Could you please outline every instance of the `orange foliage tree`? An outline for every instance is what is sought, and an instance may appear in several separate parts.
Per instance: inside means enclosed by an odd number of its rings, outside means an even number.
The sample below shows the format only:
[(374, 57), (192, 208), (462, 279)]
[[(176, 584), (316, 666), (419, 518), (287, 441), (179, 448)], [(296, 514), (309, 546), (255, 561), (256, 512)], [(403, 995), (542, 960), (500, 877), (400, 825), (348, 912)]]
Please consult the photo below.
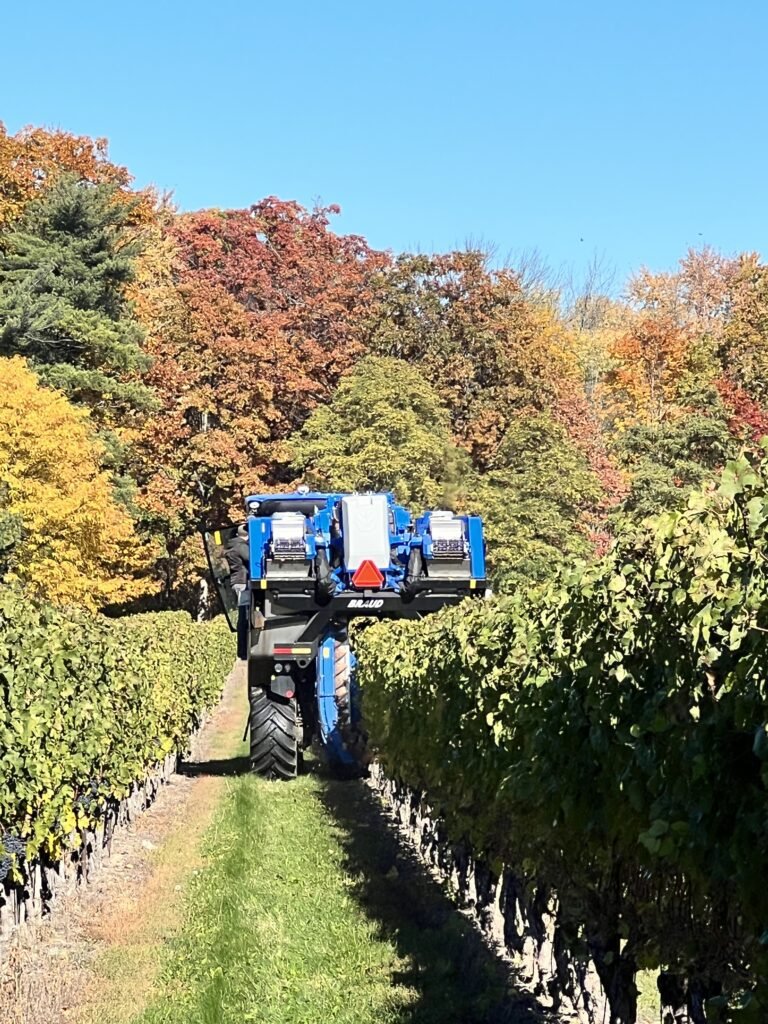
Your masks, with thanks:
[[(0, 121), (0, 231), (19, 217), (30, 202), (39, 196), (64, 174), (95, 184), (110, 184), (117, 187), (117, 194), (130, 198), (135, 223), (145, 223), (151, 221), (155, 198), (151, 189), (139, 193), (131, 192), (132, 177), (127, 169), (110, 161), (108, 157), (108, 142), (105, 138), (93, 139), (87, 136), (80, 136), (58, 129), (27, 127), (11, 135)], [(136, 204), (136, 195), (142, 199)]]
[(687, 333), (666, 314), (645, 313), (638, 316), (628, 331), (617, 339), (610, 352), (615, 364), (608, 376), (608, 384), (613, 394), (613, 417), (621, 427), (637, 422), (644, 423), (660, 422), (672, 415), (679, 407), (679, 386), (686, 367), (690, 349), (690, 339)]

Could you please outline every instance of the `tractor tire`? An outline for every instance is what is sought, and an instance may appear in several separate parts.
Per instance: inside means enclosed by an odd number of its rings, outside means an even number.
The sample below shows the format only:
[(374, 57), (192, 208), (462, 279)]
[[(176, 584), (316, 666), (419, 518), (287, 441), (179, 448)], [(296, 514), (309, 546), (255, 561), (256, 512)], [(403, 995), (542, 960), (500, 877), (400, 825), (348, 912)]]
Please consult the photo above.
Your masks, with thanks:
[(367, 736), (352, 707), (350, 648), (348, 644), (337, 641), (334, 650), (334, 691), (338, 714), (338, 725), (346, 750), (355, 758), (360, 770), (364, 770), (371, 760), (367, 745)]
[(272, 699), (265, 689), (259, 687), (250, 690), (250, 758), (251, 770), (261, 777), (274, 780), (287, 780), (297, 777), (299, 759), (297, 711), (295, 699), (288, 700)]

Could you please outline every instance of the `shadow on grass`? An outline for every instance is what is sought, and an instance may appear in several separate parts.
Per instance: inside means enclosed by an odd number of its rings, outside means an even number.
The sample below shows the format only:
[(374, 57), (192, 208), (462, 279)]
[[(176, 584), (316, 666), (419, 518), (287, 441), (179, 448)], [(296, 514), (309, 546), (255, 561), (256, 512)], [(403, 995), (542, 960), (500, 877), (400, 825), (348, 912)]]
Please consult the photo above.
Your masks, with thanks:
[(417, 1002), (401, 1011), (400, 1024), (538, 1024), (549, 1019), (531, 998), (514, 990), (508, 967), (492, 951), (421, 864), (413, 851), (400, 842), (394, 825), (365, 784), (358, 781), (339, 781), (321, 777), (321, 800), (338, 827), (345, 868), (354, 880), (350, 890), (369, 919), (377, 923), (381, 935), (393, 944), (406, 965), (394, 981), (409, 986), (417, 993)]
[(179, 774), (191, 777), (208, 776), (240, 776), (248, 773), (250, 769), (248, 756), (239, 756), (223, 759), (214, 759), (195, 761), (182, 761), (177, 768)]

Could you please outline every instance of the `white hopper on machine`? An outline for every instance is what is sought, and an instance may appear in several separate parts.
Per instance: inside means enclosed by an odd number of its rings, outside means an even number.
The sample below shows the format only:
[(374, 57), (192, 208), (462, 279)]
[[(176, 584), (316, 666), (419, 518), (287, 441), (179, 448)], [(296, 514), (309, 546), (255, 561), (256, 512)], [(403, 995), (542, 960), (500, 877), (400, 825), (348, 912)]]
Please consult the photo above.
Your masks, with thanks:
[(347, 570), (354, 572), (364, 560), (370, 560), (380, 569), (384, 569), (390, 565), (390, 544), (388, 506), (386, 494), (364, 494), (347, 496), (341, 499), (345, 563)]

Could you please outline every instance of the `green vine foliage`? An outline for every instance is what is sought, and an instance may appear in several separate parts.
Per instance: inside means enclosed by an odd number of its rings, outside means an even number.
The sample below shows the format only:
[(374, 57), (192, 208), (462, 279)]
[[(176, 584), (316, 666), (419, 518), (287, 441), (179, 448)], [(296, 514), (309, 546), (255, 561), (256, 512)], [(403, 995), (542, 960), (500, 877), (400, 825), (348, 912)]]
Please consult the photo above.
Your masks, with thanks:
[(58, 856), (73, 831), (95, 824), (108, 801), (121, 798), (171, 751), (181, 751), (204, 711), (215, 704), (234, 656), (230, 632), (221, 621), (197, 625), (186, 613), (166, 612), (111, 620), (70, 609), (64, 610), (33, 603), (15, 589), (0, 588), (0, 835), (22, 839), (27, 858)]
[(610, 998), (618, 999), (616, 984), (631, 985), (635, 969), (657, 967), (682, 975), (707, 1005), (708, 1020), (759, 1021), (768, 1015), (768, 887), (764, 881), (768, 843), (768, 471), (743, 459), (727, 463), (716, 490), (693, 494), (685, 509), (624, 529), (611, 552), (597, 565), (575, 569), (546, 588), (495, 601), (467, 603), (420, 622), (381, 623), (364, 630), (357, 643), (367, 725), (387, 770), (428, 794), (446, 814), (455, 833), (469, 836), (479, 852), (519, 868), (526, 876), (559, 892), (564, 931), (574, 952), (589, 952), (595, 959)]

